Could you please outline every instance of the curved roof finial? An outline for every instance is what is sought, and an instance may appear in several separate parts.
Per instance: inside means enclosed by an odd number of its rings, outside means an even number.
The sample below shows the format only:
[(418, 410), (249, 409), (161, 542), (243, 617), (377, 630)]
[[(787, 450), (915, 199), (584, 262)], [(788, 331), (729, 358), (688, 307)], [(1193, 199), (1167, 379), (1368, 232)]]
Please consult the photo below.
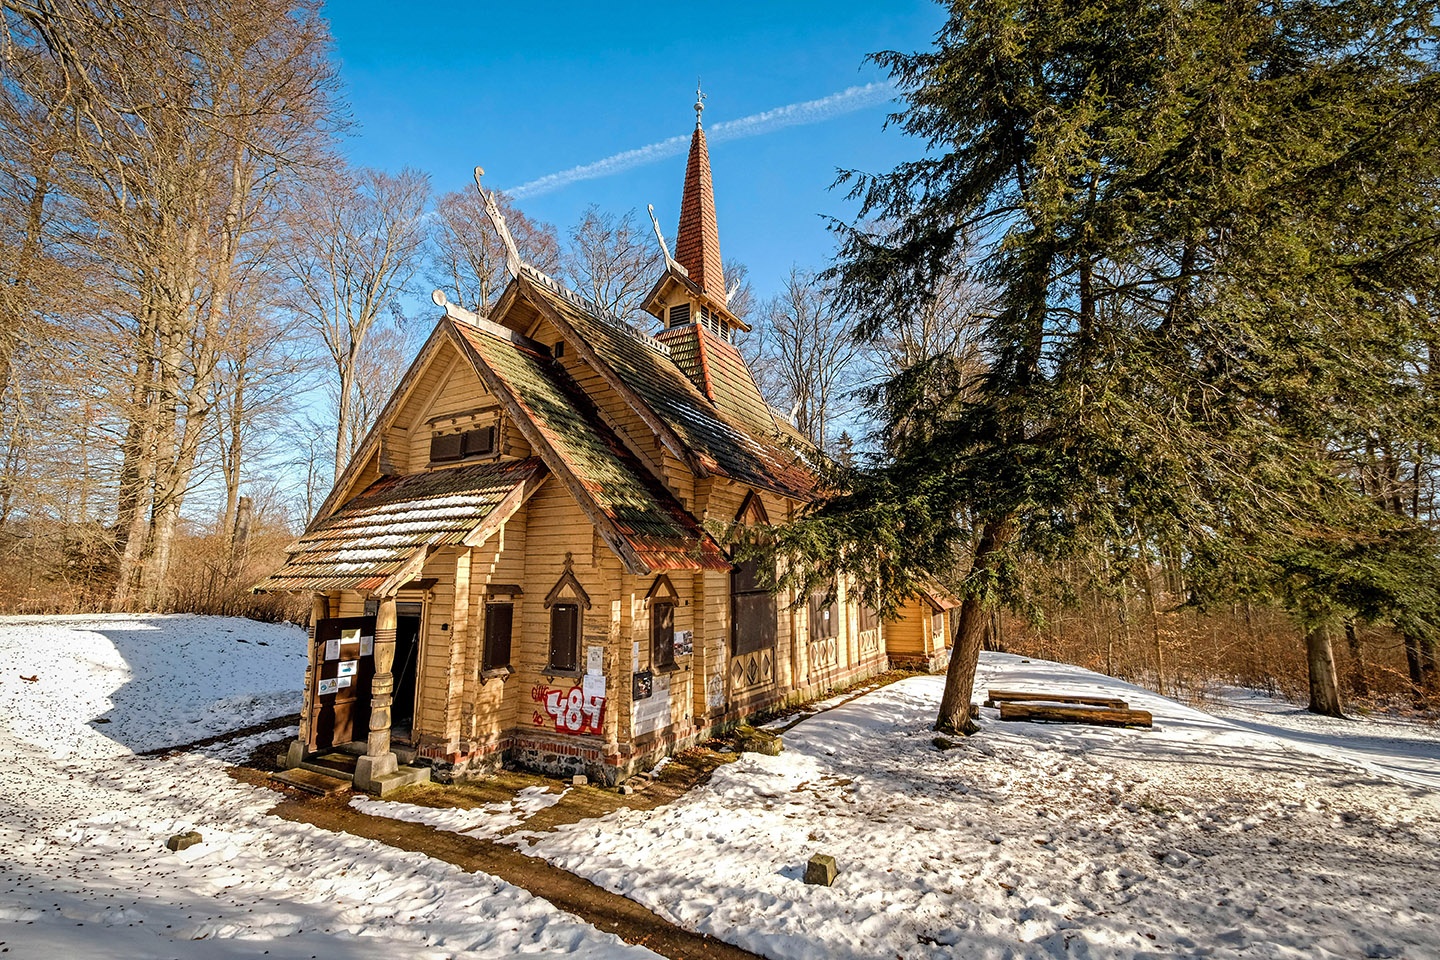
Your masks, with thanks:
[(704, 109), (704, 101), (706, 98), (701, 89), (700, 79), (697, 75), (697, 83), (696, 100), (694, 107), (696, 114), (696, 123), (697, 127), (701, 127), (701, 115)]

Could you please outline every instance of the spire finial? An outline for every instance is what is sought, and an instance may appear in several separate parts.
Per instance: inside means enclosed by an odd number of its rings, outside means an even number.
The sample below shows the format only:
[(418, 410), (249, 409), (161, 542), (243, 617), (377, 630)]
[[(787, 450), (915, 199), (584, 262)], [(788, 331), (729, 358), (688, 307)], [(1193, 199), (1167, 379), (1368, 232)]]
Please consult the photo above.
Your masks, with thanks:
[(697, 127), (701, 126), (701, 115), (704, 109), (704, 101), (706, 97), (703, 93), (701, 87), (700, 79), (697, 75), (697, 83), (696, 100), (694, 107), (696, 114), (696, 123)]

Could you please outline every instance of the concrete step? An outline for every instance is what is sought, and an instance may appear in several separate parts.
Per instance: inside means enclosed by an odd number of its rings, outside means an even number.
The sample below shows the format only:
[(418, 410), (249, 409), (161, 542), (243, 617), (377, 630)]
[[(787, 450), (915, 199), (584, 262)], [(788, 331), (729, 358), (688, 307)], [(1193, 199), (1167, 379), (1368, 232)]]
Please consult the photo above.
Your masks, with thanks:
[(378, 777), (374, 780), (375, 787), (374, 794), (382, 798), (405, 786), (430, 782), (430, 768), (425, 767), (401, 766), (396, 772)]

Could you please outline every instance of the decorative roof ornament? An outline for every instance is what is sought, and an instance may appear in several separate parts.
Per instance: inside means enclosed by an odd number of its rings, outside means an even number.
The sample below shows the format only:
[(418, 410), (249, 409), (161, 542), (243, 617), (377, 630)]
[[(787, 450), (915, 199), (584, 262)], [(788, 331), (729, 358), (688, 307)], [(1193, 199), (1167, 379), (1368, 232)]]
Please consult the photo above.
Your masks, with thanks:
[(647, 204), (647, 208), (655, 235), (667, 267), (673, 268), (688, 276), (688, 271), (674, 260), (672, 256), (654, 212), (653, 204)]
[(696, 114), (696, 126), (701, 127), (701, 115), (704, 109), (704, 102), (706, 98), (701, 89), (701, 84), (700, 79), (697, 75), (697, 85), (696, 100), (694, 107)]
[(481, 182), (484, 172), (482, 167), (476, 166), (474, 170), (475, 183), (482, 197), (486, 212), (506, 250), (506, 262), (507, 270), (513, 279), (519, 279), (523, 265), (516, 243), (507, 226), (503, 215), (500, 210), (494, 191), (486, 191)]

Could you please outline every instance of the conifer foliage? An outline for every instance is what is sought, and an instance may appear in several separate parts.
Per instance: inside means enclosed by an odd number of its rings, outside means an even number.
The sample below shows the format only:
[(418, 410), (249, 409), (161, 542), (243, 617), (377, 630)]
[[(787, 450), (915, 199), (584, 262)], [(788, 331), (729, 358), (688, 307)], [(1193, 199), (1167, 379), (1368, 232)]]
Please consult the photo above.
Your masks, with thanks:
[(1037, 585), (1022, 582), (1020, 559), (1107, 553), (1120, 562), (1155, 549), (1183, 558), (1193, 602), (1249, 591), (1283, 601), (1315, 636), (1340, 616), (1387, 619), (1426, 634), (1436, 613), (1434, 540), (1417, 511), (1394, 511), (1359, 479), (1380, 439), (1389, 451), (1433, 449), (1427, 351), (1434, 338), (1440, 151), (1435, 4), (1382, 0), (1244, 4), (1163, 0), (960, 0), (929, 51), (875, 54), (903, 90), (905, 105), (892, 121), (929, 145), (925, 155), (882, 175), (844, 174), (862, 210), (854, 226), (843, 226), (837, 285), (860, 338), (873, 339), (932, 306), (937, 293), (960, 276), (986, 291), (972, 319), (981, 362), (940, 354), (918, 359), (882, 384), (887, 457), (836, 479), (836, 495), (777, 538), (794, 580), (851, 572), (886, 611), (928, 577), (969, 559), (939, 729), (964, 729), (987, 606), (1023, 603)]

